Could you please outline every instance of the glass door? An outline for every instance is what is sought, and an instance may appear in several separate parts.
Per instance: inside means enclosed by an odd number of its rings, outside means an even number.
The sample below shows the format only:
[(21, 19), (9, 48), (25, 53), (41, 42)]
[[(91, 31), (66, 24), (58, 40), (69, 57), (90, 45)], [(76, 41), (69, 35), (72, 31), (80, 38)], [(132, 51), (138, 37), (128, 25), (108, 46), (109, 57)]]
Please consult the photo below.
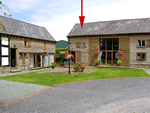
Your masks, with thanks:
[(107, 64), (111, 64), (112, 59), (110, 58), (112, 57), (111, 54), (112, 56), (111, 52), (107, 52)]

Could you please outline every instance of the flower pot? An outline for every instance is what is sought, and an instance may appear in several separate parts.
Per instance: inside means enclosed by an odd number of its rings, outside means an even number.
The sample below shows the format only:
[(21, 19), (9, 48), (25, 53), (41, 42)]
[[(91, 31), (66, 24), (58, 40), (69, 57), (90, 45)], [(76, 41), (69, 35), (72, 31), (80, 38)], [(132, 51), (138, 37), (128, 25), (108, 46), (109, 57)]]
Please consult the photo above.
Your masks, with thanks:
[(79, 72), (79, 69), (76, 69), (76, 72)]
[(52, 66), (53, 70), (55, 67)]
[(98, 67), (100, 64), (101, 63), (97, 63)]
[(84, 72), (84, 69), (81, 69), (81, 72)]
[(121, 66), (121, 64), (118, 64), (118, 66)]

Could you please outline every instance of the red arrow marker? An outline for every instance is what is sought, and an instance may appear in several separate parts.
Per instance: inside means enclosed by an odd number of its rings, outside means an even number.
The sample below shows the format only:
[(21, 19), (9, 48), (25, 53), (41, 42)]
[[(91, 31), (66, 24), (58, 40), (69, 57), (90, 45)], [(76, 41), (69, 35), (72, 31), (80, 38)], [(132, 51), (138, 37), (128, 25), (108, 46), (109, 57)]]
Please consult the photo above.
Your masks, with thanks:
[(83, 16), (83, 0), (81, 0), (81, 16), (79, 16), (81, 27), (82, 29), (83, 25), (85, 16)]

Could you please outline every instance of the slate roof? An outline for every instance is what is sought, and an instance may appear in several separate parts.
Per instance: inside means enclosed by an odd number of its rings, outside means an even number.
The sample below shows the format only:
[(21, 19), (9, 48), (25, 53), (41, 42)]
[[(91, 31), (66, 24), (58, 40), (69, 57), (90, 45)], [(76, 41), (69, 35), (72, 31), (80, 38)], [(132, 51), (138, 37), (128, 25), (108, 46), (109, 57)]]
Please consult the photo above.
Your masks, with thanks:
[(121, 20), (107, 21), (103, 21), (87, 23), (84, 23), (83, 27), (82, 29), (80, 23), (74, 25), (74, 26), (70, 32), (69, 33), (67, 37), (72, 36), (77, 36), (94, 35), (100, 35), (117, 34), (124, 34), (141, 33), (150, 33), (150, 18), (143, 18), (139, 19), (127, 19)]
[[(5, 16), (0, 16), (0, 23), (6, 26), (6, 28), (7, 29), (5, 30), (9, 32), (2, 32), (0, 30), (0, 33), (3, 33), (13, 35), (26, 37), (31, 38), (44, 40), (51, 41), (57, 42), (56, 41), (52, 36), (46, 29), (47, 28), (35, 25), (29, 23), (14, 19), (13, 21), (12, 18), (4, 17)], [(7, 27), (11, 27), (9, 28), (7, 28)], [(12, 33), (7, 33), (10, 32)]]

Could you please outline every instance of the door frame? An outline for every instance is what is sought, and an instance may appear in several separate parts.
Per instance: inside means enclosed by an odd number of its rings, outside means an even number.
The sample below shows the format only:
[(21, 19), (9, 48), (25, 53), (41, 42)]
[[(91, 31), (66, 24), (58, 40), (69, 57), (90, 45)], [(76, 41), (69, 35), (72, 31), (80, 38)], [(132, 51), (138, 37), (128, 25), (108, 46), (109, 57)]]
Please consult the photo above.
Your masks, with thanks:
[[(80, 51), (75, 51), (75, 62), (77, 62), (77, 57), (76, 53), (79, 52), (80, 52), (81, 56), (82, 59), (82, 52)], [(82, 61), (80, 59), (81, 62), (79, 63), (82, 63)]]
[[(105, 51), (105, 64), (101, 64), (104, 65), (115, 65), (117, 64), (113, 64), (113, 52), (120, 51), (118, 50), (113, 50), (113, 40), (116, 39), (121, 39), (119, 38), (99, 38), (99, 48), (100, 50), (100, 39), (112, 39), (112, 50), (106, 50), (107, 48), (107, 41), (105, 41), (105, 50), (101, 50), (100, 51), (100, 52), (104, 52)], [(108, 64), (107, 61), (107, 52), (111, 52), (111, 63)], [(119, 42), (119, 44), (120, 44), (120, 43)]]
[(15, 49), (16, 51), (16, 60), (15, 58), (16, 62), (15, 68), (16, 66), (17, 68), (18, 60), (17, 62), (18, 55), (17, 57), (18, 49), (16, 48), (10, 48), (10, 61), (9, 59), (10, 63), (10, 68), (11, 66), (11, 49)]

